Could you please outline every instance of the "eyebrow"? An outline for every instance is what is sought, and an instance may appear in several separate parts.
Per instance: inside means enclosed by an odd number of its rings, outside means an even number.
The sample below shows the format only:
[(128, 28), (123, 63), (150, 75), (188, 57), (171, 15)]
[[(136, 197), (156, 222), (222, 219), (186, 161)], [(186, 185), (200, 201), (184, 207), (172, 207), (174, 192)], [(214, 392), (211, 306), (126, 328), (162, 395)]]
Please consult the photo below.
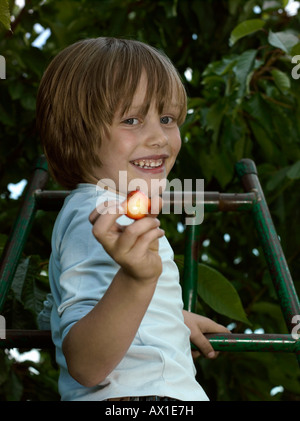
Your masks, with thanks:
[[(136, 106), (131, 106), (129, 107), (127, 112), (138, 111), (142, 109), (143, 109), (144, 106), (145, 108), (145, 104), (141, 104)], [(181, 108), (181, 104), (179, 103), (171, 103), (165, 104), (164, 109), (168, 108), (179, 109)]]

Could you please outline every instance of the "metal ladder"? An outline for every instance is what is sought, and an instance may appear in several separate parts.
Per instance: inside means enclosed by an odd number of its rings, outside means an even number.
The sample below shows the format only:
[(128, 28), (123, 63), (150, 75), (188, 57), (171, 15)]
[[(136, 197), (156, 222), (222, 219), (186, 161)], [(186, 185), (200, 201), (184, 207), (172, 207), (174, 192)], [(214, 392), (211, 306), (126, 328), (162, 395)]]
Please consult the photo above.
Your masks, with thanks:
[[(204, 192), (204, 212), (232, 212), (247, 211), (252, 214), (258, 235), (269, 269), (271, 277), (277, 293), (280, 306), (289, 332), (296, 326), (292, 321), (294, 316), (300, 315), (300, 305), (289, 269), (270, 214), (259, 180), (254, 162), (248, 159), (243, 159), (236, 164), (236, 172), (242, 183), (245, 193), (230, 193)], [(59, 210), (70, 191), (50, 191), (44, 190), (48, 180), (48, 169), (45, 157), (41, 156), (38, 160), (33, 174), (24, 197), (23, 202), (9, 238), (1, 257), (0, 266), (0, 315), (2, 310), (21, 256), (22, 251), (29, 233), (37, 210)], [(300, 366), (300, 339), (295, 338), (293, 334), (233, 334), (210, 334), (206, 335), (215, 350), (236, 352), (249, 351), (295, 353)], [(185, 310), (195, 311), (197, 294), (199, 235), (200, 225), (186, 225), (186, 238), (183, 280), (183, 298)], [(0, 339), (0, 348), (53, 348), (50, 331), (6, 329), (6, 339)], [(177, 201), (183, 199), (177, 197), (175, 193), (171, 193), (170, 198), (171, 206), (175, 205)], [(190, 192), (192, 199), (196, 200), (195, 192)]]

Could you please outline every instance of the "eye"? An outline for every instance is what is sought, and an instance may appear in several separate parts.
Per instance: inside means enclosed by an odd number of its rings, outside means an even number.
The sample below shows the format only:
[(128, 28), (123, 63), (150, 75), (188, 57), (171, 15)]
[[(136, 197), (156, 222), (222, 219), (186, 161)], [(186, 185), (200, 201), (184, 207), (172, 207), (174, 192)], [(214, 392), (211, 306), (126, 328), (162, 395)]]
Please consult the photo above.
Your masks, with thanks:
[(172, 117), (168, 116), (162, 116), (160, 120), (162, 124), (169, 124), (173, 122), (175, 120)]
[(135, 125), (139, 123), (139, 120), (136, 118), (131, 118), (124, 120), (123, 123), (129, 125)]

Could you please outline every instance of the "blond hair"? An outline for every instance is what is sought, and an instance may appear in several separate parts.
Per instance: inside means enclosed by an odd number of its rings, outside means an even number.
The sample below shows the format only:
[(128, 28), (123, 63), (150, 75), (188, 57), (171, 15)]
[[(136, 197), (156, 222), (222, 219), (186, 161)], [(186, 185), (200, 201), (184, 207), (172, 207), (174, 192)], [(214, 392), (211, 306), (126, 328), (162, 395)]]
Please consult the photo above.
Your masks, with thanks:
[(52, 175), (63, 186), (67, 188), (75, 188), (77, 184), (88, 180), (89, 169), (102, 165), (99, 153), (102, 138), (108, 134), (109, 127), (117, 110), (121, 108), (122, 112), (126, 112), (131, 104), (143, 71), (145, 71), (147, 82), (147, 90), (143, 110), (146, 114), (153, 97), (156, 102), (157, 109), (161, 112), (166, 104), (175, 96), (180, 108), (180, 114), (178, 120), (180, 126), (186, 117), (186, 93), (177, 71), (171, 62), (163, 53), (144, 43), (133, 40), (100, 37), (95, 39), (88, 39), (77, 42), (61, 51), (51, 62), (42, 78), (37, 97), (37, 126)]

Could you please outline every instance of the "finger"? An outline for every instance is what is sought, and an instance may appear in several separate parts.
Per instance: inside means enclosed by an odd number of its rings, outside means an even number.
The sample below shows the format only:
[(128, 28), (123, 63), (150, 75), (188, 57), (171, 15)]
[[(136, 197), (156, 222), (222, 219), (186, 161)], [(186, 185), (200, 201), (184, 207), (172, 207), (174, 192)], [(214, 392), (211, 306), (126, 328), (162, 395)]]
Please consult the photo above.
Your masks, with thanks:
[(117, 205), (115, 204), (110, 207), (108, 207), (104, 210), (102, 214), (98, 213), (97, 209), (92, 212), (89, 219), (93, 225), (93, 229), (92, 230), (95, 237), (99, 239), (99, 237), (104, 235), (108, 233), (109, 231), (114, 232), (118, 232), (122, 231), (120, 225), (115, 221), (125, 212)]
[(106, 213), (115, 214), (120, 208), (120, 212), (124, 208), (120, 207), (120, 202), (115, 200), (114, 201), (110, 200), (112, 201), (105, 200), (105, 201), (98, 204), (97, 204), (96, 208), (97, 212), (101, 215), (108, 214)]
[(190, 351), (192, 352), (192, 358), (194, 359), (198, 358), (201, 354), (200, 352), (196, 350), (194, 350)]
[(141, 236), (139, 236), (135, 244), (135, 246), (140, 254), (142, 255), (148, 251), (148, 250), (155, 251), (157, 252), (159, 247), (158, 239), (164, 236), (165, 232), (161, 229), (157, 227), (149, 231)]
[(215, 327), (215, 331), (211, 332), (206, 332), (209, 333), (232, 333), (229, 329), (224, 326), (220, 324), (217, 324), (216, 329)]
[(208, 339), (201, 333), (198, 336), (197, 334), (197, 339), (193, 341), (194, 345), (196, 345), (203, 356), (210, 359), (213, 359), (217, 357), (218, 353), (214, 351), (214, 350)]
[(198, 325), (200, 329), (203, 333), (231, 333), (229, 329), (228, 329), (224, 326), (215, 322), (212, 320), (206, 317), (202, 316), (199, 320)]
[(128, 250), (132, 248), (140, 237), (147, 233), (149, 231), (158, 228), (160, 224), (159, 220), (155, 218), (144, 218), (139, 220), (138, 220), (124, 228), (122, 236), (121, 235), (119, 239), (119, 243), (120, 247), (124, 247), (124, 250)]
[(89, 216), (89, 220), (93, 225), (99, 216), (103, 214), (108, 213), (114, 214), (116, 211), (118, 206), (118, 202), (116, 201), (106, 201), (99, 203)]
[(92, 225), (95, 223), (99, 216), (99, 214), (97, 210), (97, 208), (95, 208), (91, 213), (89, 216), (89, 220)]

